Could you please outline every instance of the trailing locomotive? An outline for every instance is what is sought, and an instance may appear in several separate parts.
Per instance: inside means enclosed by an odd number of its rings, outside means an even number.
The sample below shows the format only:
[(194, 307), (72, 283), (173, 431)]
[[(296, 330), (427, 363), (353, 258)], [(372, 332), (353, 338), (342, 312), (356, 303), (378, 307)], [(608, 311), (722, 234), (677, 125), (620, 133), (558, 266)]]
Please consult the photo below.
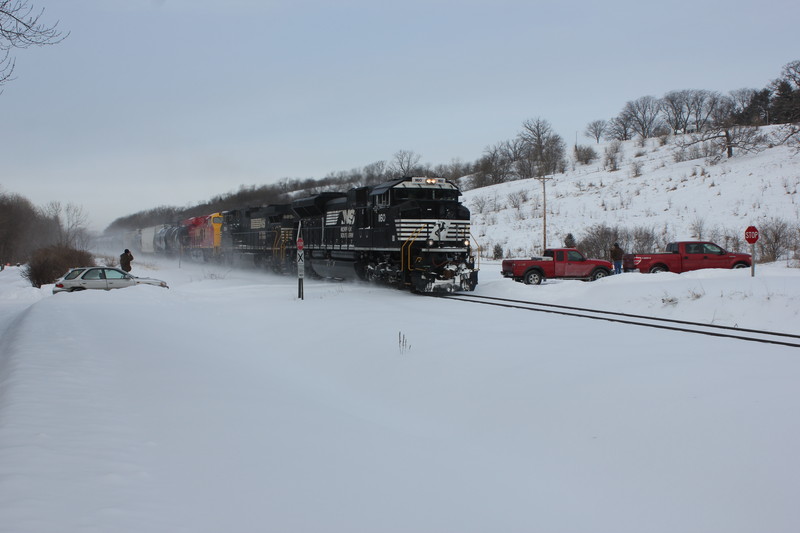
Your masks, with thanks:
[[(424, 177), (403, 177), (376, 186), (354, 188), (347, 192), (327, 192), (295, 200), (291, 203), (239, 209), (186, 220), (174, 227), (145, 228), (137, 232), (142, 244), (132, 247), (141, 251), (151, 247), (155, 253), (180, 254), (200, 260), (264, 267), (277, 272), (292, 272), (296, 267), (296, 240), (301, 237), (304, 242), (306, 270), (320, 277), (377, 281), (422, 292), (445, 290), (473, 290), (478, 280), (474, 253), (470, 240), (470, 212), (459, 200), (460, 192), (453, 183), (442, 178)], [(158, 245), (143, 243), (151, 236)]]

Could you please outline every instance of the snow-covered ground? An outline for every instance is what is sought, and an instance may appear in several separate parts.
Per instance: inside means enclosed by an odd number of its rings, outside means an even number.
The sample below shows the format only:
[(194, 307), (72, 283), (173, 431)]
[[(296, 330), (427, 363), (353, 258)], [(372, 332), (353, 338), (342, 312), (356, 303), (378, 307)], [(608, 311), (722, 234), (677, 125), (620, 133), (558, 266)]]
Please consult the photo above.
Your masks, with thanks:
[[(28, 286), (15, 266), (0, 272), (0, 533), (285, 532), (466, 532), (795, 533), (800, 530), (800, 349), (442, 300), (369, 285), (306, 280), (304, 301), (297, 298), (297, 280), (259, 273), (136, 259), (133, 273), (168, 280), (170, 290), (149, 286), (58, 295)], [(800, 270), (782, 264), (758, 265), (754, 279), (748, 269), (659, 275), (625, 274), (590, 283), (565, 280), (530, 287), (500, 278), (498, 263), (483, 261), (478, 293), (800, 334)]]

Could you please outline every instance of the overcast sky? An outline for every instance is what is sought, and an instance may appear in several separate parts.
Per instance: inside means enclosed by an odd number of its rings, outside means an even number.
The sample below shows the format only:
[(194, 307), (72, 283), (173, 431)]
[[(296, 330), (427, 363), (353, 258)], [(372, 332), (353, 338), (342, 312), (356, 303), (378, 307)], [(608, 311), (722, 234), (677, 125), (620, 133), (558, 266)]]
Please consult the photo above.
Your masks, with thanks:
[(25, 196), (39, 206), (54, 200), (79, 204), (88, 212), (92, 229), (101, 230), (118, 217), (161, 205), (186, 206), (249, 185), (271, 183), (284, 178), (316, 178), (391, 158), (399, 150), (412, 150), (430, 164), (477, 160), (487, 146), (515, 137), (525, 119), (540, 117), (550, 122), (569, 144), (591, 142), (582, 134), (588, 121), (614, 118), (628, 100), (678, 89), (732, 90), (744, 87), (763, 88), (792, 60), (800, 59), (800, 1), (676, 0), (668, 3), (618, 0), (583, 2), (495, 0), (315, 1), (291, 0), (30, 0), (48, 22), (71, 34), (60, 45), (16, 51), (16, 79), (6, 84), (0, 97), (0, 190)]

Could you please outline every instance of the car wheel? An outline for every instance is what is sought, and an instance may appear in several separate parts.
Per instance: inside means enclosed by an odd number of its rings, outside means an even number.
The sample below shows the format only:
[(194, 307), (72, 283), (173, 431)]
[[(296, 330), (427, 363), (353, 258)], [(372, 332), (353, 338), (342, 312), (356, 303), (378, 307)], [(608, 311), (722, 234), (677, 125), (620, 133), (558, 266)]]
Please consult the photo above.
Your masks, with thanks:
[(531, 270), (525, 274), (523, 280), (525, 284), (532, 285), (537, 285), (541, 284), (543, 278), (540, 272), (536, 270)]
[(608, 276), (609, 272), (600, 268), (592, 273), (591, 278), (592, 282)]
[(649, 272), (651, 273), (655, 273), (668, 272), (668, 270), (665, 266), (661, 265), (657, 265), (653, 267), (652, 267)]

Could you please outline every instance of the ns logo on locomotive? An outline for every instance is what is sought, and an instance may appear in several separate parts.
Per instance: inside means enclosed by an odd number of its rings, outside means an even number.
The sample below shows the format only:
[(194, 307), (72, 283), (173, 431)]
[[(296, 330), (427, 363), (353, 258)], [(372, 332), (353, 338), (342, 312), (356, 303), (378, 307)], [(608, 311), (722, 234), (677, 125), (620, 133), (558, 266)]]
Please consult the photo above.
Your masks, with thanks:
[(290, 203), (238, 209), (188, 219), (174, 225), (164, 225), (140, 229), (127, 234), (124, 245), (139, 252), (188, 256), (199, 261), (217, 261), (239, 266), (262, 266), (278, 272), (292, 272), (296, 267), (296, 241), (299, 236), (304, 241), (306, 272), (323, 278), (360, 279), (386, 283), (420, 292), (473, 290), (478, 282), (475, 251), (470, 242), (470, 211), (459, 200), (460, 192), (455, 184), (443, 178), (423, 177), (403, 177), (374, 186), (354, 188), (346, 192), (327, 192), (294, 200)]

